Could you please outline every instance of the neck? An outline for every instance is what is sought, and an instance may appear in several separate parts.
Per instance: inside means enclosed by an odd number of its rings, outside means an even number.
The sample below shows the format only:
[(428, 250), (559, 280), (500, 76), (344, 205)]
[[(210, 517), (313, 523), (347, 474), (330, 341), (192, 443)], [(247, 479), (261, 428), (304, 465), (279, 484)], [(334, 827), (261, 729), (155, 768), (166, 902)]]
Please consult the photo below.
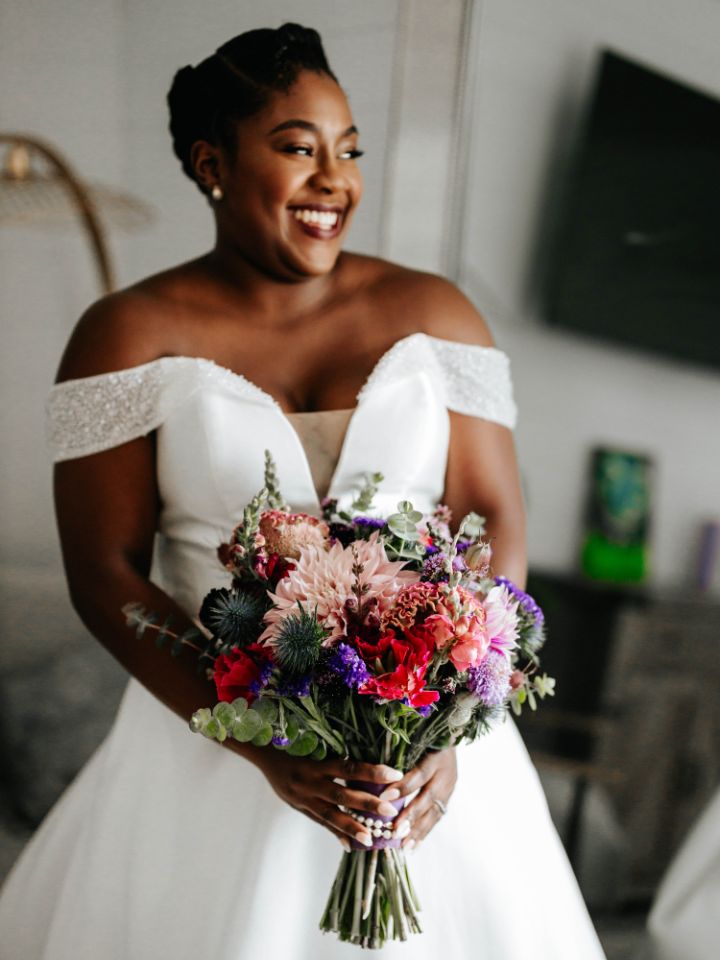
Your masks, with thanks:
[(327, 300), (335, 288), (342, 255), (331, 272), (322, 276), (287, 278), (272, 275), (250, 260), (240, 251), (217, 241), (215, 247), (204, 259), (207, 268), (218, 282), (226, 286), (229, 294), (241, 296), (244, 304), (252, 309), (257, 316), (266, 317), (268, 323), (278, 322), (278, 317), (282, 318), (279, 325), (292, 321), (294, 317), (318, 310)]

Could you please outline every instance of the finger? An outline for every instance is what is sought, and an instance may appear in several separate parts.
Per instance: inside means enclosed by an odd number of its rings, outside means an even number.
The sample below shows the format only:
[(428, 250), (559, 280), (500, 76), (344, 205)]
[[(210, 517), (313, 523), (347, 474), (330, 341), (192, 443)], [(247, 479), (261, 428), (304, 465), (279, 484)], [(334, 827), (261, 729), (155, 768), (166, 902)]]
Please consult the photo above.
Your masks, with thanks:
[(402, 810), (394, 822), (393, 828), (396, 833), (404, 831), (406, 828), (404, 825), (405, 821), (409, 821), (412, 826), (426, 813), (433, 807), (439, 812), (439, 808), (434, 802), (435, 777), (433, 775), (423, 786), (417, 794)]
[(370, 814), (376, 816), (395, 818), (398, 812), (396, 808), (388, 800), (395, 799), (400, 796), (397, 790), (384, 791), (387, 796), (383, 800), (373, 794), (363, 791), (349, 788), (340, 783), (322, 778), (314, 787), (315, 795), (328, 802), (351, 810)]
[(435, 772), (436, 763), (433, 755), (428, 755), (414, 768), (406, 773), (403, 779), (392, 785), (400, 791), (400, 796), (407, 796), (423, 787), (432, 777)]
[(372, 845), (372, 837), (367, 828), (359, 823), (349, 815), (340, 810), (333, 804), (319, 801), (312, 807), (312, 812), (329, 828), (355, 840), (368, 847)]
[(421, 815), (418, 819), (413, 822), (411, 832), (403, 842), (401, 846), (417, 846), (431, 831), (438, 823), (442, 817), (440, 812), (433, 804), (434, 810), (432, 808)]
[(381, 784), (396, 784), (403, 779), (403, 772), (383, 764), (372, 764), (352, 759), (331, 759), (318, 764), (325, 776), (341, 778), (347, 781), (353, 780)]
[(301, 812), (314, 822), (325, 828), (337, 838), (345, 850), (350, 852), (352, 848), (348, 837), (309, 809), (304, 809)]

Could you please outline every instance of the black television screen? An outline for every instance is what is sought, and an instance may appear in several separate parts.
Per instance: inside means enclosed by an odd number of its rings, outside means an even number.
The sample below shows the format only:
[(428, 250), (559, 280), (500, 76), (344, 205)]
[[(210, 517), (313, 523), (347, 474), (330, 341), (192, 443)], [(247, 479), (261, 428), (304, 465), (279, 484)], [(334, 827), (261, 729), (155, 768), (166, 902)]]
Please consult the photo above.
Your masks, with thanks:
[(559, 326), (705, 364), (720, 366), (720, 101), (608, 52), (602, 56), (595, 92), (568, 188), (547, 288), (547, 321)]

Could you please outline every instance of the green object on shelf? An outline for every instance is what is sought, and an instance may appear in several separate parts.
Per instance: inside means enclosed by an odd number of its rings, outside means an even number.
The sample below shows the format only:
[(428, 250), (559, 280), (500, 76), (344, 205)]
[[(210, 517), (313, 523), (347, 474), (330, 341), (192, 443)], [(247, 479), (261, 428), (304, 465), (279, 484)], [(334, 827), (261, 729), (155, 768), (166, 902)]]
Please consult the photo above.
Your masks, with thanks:
[(581, 560), (583, 572), (593, 579), (624, 583), (631, 582), (639, 582), (645, 579), (648, 571), (648, 550), (645, 544), (620, 545), (609, 541), (599, 533), (591, 533), (586, 537), (583, 547)]
[(649, 563), (649, 550), (648, 539), (651, 507), (652, 463), (648, 457), (635, 453), (605, 448), (597, 448), (593, 452), (586, 524), (581, 554), (581, 563), (584, 574), (593, 579), (619, 583), (637, 583), (647, 578)]

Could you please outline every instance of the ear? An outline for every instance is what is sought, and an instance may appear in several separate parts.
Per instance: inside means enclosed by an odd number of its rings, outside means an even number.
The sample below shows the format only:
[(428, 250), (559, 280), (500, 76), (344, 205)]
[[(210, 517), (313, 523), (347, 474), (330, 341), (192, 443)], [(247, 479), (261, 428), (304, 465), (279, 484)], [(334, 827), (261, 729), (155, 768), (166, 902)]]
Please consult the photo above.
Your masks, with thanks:
[(198, 140), (193, 143), (190, 152), (190, 162), (198, 183), (207, 194), (214, 184), (218, 183), (220, 165), (219, 161), (220, 153), (219, 148), (204, 140)]

